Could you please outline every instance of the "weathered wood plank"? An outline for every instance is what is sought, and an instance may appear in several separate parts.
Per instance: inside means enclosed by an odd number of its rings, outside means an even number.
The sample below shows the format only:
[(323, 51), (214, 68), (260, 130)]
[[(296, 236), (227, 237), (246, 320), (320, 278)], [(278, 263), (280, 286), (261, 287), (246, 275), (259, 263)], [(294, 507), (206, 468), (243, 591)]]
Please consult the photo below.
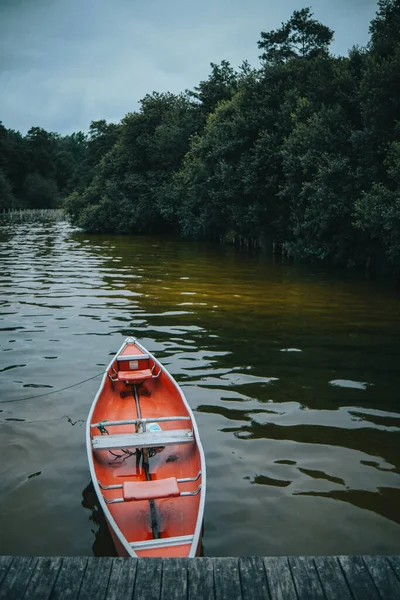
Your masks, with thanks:
[(389, 556), (388, 559), (393, 569), (399, 580), (400, 580), (400, 556)]
[(24, 595), (24, 600), (48, 600), (62, 564), (62, 558), (51, 557), (43, 558), (38, 558), (37, 563)]
[(264, 557), (176, 559), (84, 558), (72, 557), (68, 558), (0, 557), (0, 600), (117, 600), (256, 600), (394, 600), (400, 597), (400, 557), (369, 556), (361, 557)]
[(380, 596), (365, 564), (362, 557), (354, 556), (340, 556), (339, 561), (343, 570), (350, 589), (355, 600), (380, 600)]
[(159, 600), (160, 596), (163, 565), (162, 559), (138, 559), (134, 595), (134, 600)]
[(186, 443), (192, 443), (194, 439), (192, 430), (188, 429), (172, 430), (157, 432), (150, 431), (139, 433), (116, 434), (93, 436), (92, 441), (93, 450), (109, 450), (134, 447), (144, 448)]
[(325, 596), (319, 580), (315, 566), (311, 557), (289, 557), (289, 563), (299, 600), (325, 600)]
[(363, 558), (369, 572), (381, 596), (385, 598), (400, 598), (400, 582), (394, 574), (389, 560), (385, 557), (378, 557), (364, 556)]
[(242, 593), (243, 598), (250, 598), (253, 600), (270, 600), (270, 596), (265, 571), (263, 557), (244, 557), (239, 559), (239, 568)]
[(75, 600), (78, 598), (83, 578), (88, 562), (88, 558), (78, 557), (70, 557), (68, 558), (64, 558), (57, 578), (50, 596), (50, 600)]
[(161, 600), (180, 600), (187, 598), (187, 559), (168, 558), (163, 560), (163, 571), (161, 591)]
[(220, 558), (215, 561), (214, 568), (215, 593), (218, 600), (242, 600), (242, 595), (239, 571), (239, 563), (238, 558)]
[(9, 556), (0, 556), (0, 586), (8, 571), (10, 566), (13, 559), (13, 557)]
[(90, 600), (104, 600), (107, 592), (113, 559), (108, 557), (100, 557), (93, 561), (89, 561), (83, 577), (82, 583), (79, 595), (79, 598), (83, 600), (90, 598)]
[(11, 563), (2, 583), (0, 590), (0, 600), (20, 600), (24, 594), (36, 565), (37, 561), (37, 557), (15, 557)]
[(132, 558), (114, 558), (112, 564), (112, 568), (108, 584), (108, 588), (106, 596), (106, 600), (131, 600), (133, 593), (138, 559)]
[(191, 600), (215, 600), (214, 573), (214, 565), (215, 559), (209, 558), (196, 558), (188, 561), (188, 598)]
[(269, 557), (264, 559), (264, 564), (269, 588), (270, 592), (271, 600), (295, 600), (297, 597), (296, 591), (289, 564), (287, 557)]
[(322, 557), (315, 557), (314, 562), (319, 576), (320, 582), (325, 594), (326, 600), (354, 600), (340, 565), (337, 557), (324, 556)]

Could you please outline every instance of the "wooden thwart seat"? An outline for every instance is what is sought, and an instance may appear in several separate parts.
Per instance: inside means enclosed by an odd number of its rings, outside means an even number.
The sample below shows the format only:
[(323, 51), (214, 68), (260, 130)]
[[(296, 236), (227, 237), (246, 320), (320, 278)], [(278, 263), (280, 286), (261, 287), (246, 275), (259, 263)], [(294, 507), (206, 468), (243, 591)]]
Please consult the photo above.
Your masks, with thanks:
[(137, 433), (114, 434), (106, 435), (93, 436), (92, 441), (93, 450), (109, 450), (125, 448), (147, 448), (164, 446), (176, 444), (189, 443), (194, 442), (193, 431), (190, 429), (176, 429), (178, 430), (156, 431), (149, 431)]

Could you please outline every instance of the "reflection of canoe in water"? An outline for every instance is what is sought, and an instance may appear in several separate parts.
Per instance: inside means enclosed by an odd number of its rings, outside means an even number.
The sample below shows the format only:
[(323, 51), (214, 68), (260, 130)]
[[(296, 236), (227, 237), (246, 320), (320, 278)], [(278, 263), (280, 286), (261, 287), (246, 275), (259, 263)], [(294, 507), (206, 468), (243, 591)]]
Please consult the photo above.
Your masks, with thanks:
[(195, 556), (200, 552), (205, 493), (205, 460), (193, 414), (180, 388), (163, 366), (135, 339), (127, 338), (107, 369), (89, 414), (86, 433), (88, 458), (94, 487), (106, 517), (118, 554), (122, 556), (154, 557)]
[(100, 507), (92, 481), (91, 480), (82, 493), (82, 506), (90, 511), (89, 521), (93, 524), (95, 528), (91, 527), (91, 530), (95, 537), (92, 547), (93, 555), (97, 557), (112, 557), (117, 556), (114, 544), (110, 534), (104, 514)]

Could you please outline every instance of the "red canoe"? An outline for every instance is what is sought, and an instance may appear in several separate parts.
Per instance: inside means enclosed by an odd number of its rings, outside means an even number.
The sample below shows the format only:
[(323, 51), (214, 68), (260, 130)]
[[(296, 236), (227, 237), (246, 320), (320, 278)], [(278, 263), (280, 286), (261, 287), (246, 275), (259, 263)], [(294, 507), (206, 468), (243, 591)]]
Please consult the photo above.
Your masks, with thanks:
[(87, 450), (92, 480), (100, 504), (105, 514), (119, 556), (148, 557), (193, 557), (200, 554), (206, 483), (205, 459), (194, 416), (182, 391), (167, 370), (135, 339), (127, 338), (107, 369), (89, 414), (86, 428)]

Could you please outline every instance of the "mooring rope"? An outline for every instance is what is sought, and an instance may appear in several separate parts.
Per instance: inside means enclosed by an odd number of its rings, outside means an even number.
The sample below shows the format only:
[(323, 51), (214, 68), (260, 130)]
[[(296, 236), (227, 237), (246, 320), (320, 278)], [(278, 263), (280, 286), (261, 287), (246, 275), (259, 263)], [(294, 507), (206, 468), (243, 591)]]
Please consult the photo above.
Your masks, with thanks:
[(76, 383), (59, 389), (50, 391), (45, 393), (33, 396), (14, 399), (15, 400), (0, 400), (0, 404), (8, 403), (12, 403), (39, 398), (40, 398), (64, 391), (83, 384), (96, 378), (102, 375), (108, 371), (104, 371), (91, 377)]

